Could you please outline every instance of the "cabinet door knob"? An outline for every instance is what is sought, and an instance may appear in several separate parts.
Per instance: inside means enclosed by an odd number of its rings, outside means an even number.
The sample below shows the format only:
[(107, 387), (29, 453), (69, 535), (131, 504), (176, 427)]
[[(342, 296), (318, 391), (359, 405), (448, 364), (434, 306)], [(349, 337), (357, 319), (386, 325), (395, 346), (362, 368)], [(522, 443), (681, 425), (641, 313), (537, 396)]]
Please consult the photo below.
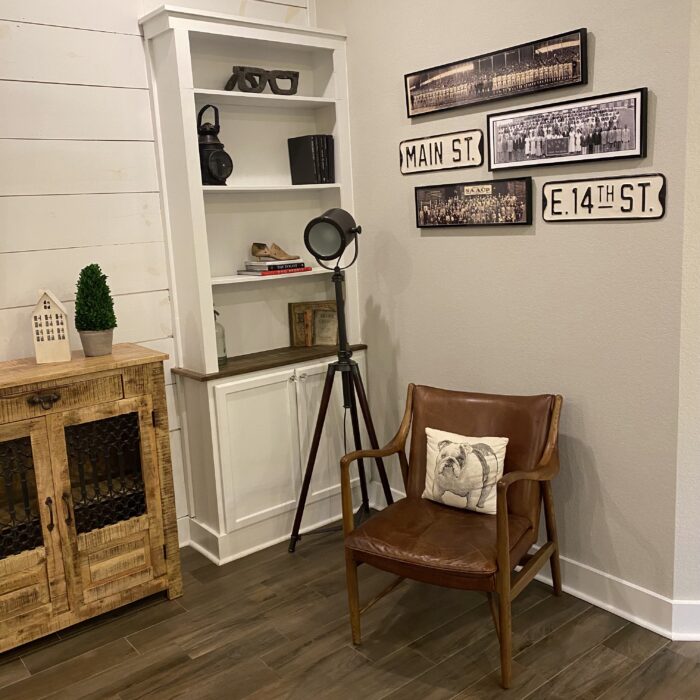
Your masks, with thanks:
[(307, 378), (307, 374), (305, 373), (303, 373), (297, 376), (300, 381), (305, 381)]
[(43, 410), (47, 410), (51, 408), (53, 404), (60, 399), (60, 394), (53, 392), (55, 393), (41, 394), (36, 394), (28, 398), (27, 403), (31, 406), (40, 405)]
[(51, 497), (47, 497), (45, 503), (48, 508), (50, 516), (50, 521), (47, 528), (50, 533), (54, 528), (54, 517), (53, 510), (52, 505), (53, 507), (53, 501)]

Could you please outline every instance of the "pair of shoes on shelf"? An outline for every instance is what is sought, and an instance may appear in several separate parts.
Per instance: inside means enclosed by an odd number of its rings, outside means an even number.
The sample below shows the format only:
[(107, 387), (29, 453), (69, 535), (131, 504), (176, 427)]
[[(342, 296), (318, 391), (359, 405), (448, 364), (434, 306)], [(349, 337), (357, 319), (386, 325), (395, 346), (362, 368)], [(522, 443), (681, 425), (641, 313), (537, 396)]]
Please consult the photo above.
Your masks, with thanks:
[(266, 258), (283, 261), (294, 260), (298, 260), (300, 256), (294, 255), (290, 255), (275, 243), (268, 245), (264, 243), (253, 243), (251, 249), (251, 256), (259, 260)]

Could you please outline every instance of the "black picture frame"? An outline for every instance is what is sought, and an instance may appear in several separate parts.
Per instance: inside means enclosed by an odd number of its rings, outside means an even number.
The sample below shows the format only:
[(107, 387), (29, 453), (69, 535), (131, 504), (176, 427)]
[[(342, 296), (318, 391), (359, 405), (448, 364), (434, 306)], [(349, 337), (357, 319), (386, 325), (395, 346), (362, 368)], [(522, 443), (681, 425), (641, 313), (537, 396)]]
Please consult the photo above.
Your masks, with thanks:
[[(648, 88), (640, 87), (633, 89), (603, 94), (506, 111), (487, 115), (487, 150), (489, 171), (507, 170), (522, 167), (540, 167), (567, 163), (588, 162), (634, 158), (642, 158), (646, 156), (647, 142), (647, 116)], [(638, 95), (638, 123), (635, 119), (636, 152), (615, 151), (586, 154), (546, 157), (535, 159), (528, 159), (495, 164), (493, 160), (494, 150), (494, 123), (500, 120), (507, 121), (527, 115), (544, 115), (569, 111), (574, 105), (585, 106), (594, 103), (610, 103), (623, 100), (631, 95)]]
[[(406, 112), (408, 118), (413, 118), (457, 108), (483, 104), (489, 102), (575, 85), (587, 85), (588, 79), (587, 28), (579, 28), (502, 49), (420, 70), (413, 71), (404, 75), (404, 85)], [(480, 95), (478, 98), (417, 111), (411, 109), (409, 82), (412, 77), (458, 67), (461, 64), (466, 64), (491, 58), (492, 64), (495, 57), (528, 48), (536, 49), (538, 45), (575, 35), (578, 37), (579, 51), (579, 75), (573, 79), (550, 82), (510, 91), (503, 94)]]
[[(402, 140), (399, 144), (399, 163), (402, 175), (413, 175), (432, 172), (478, 167), (484, 165), (484, 134), (483, 130), (477, 128), (475, 129), (466, 129), (446, 133), (434, 134)], [(403, 172), (403, 148), (404, 144), (412, 142), (427, 141), (433, 139), (453, 137), (459, 134), (465, 134), (469, 133), (479, 133), (479, 140), (476, 151), (479, 156), (479, 162), (470, 162), (466, 161), (462, 164), (445, 167), (433, 167), (415, 171)]]
[[(541, 194), (542, 220), (546, 223), (579, 223), (603, 221), (657, 221), (665, 216), (666, 209), (667, 180), (664, 174), (657, 172), (652, 173), (633, 173), (626, 175), (579, 178), (572, 178), (564, 180), (548, 181), (543, 183)], [(658, 215), (648, 216), (594, 216), (574, 218), (569, 216), (569, 211), (563, 218), (547, 218), (546, 213), (549, 208), (547, 197), (548, 188), (552, 186), (589, 183), (602, 183), (625, 180), (641, 180), (660, 177), (661, 183), (658, 194), (658, 201), (661, 208)]]
[[(475, 227), (526, 226), (531, 225), (533, 220), (533, 186), (531, 177), (508, 178), (474, 181), (418, 186), (414, 188), (416, 228), (429, 230), (438, 228)], [(436, 191), (444, 190), (446, 194), (455, 196), (457, 188), (487, 186), (500, 188), (511, 183), (524, 183), (525, 187), (522, 196), (522, 201), (526, 207), (523, 219), (518, 221), (466, 222), (462, 221), (447, 223), (437, 223), (431, 224), (421, 223), (421, 208), (427, 200), (420, 197), (422, 192), (428, 190)], [(478, 192), (468, 196), (479, 196)]]

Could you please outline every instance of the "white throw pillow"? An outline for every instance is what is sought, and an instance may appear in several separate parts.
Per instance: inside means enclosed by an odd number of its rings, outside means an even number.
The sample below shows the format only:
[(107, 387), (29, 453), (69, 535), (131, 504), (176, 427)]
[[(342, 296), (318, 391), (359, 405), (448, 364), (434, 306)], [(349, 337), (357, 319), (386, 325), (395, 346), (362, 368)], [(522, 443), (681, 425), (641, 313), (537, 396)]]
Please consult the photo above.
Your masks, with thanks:
[(496, 437), (469, 437), (430, 428), (426, 428), (427, 447), (425, 488), (422, 497), (451, 506), (489, 514), (496, 514), (496, 484), (503, 474), (505, 455), (508, 438)]

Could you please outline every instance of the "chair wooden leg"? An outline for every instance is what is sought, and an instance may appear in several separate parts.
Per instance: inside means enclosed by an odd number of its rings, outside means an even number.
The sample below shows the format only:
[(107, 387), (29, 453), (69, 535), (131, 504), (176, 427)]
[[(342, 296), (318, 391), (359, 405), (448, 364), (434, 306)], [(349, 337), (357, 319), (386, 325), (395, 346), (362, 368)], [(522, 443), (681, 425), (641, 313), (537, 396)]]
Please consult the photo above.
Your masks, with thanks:
[(550, 558), (550, 563), (554, 594), (558, 596), (562, 594), (561, 570), (560, 565), (558, 539), (551, 482), (543, 482), (543, 497), (546, 529), (548, 538), (554, 545), (554, 550)]
[(498, 633), (500, 648), (501, 674), (501, 684), (504, 689), (510, 688), (512, 679), (512, 630), (511, 603), (508, 593), (503, 595), (499, 593), (498, 607), (499, 617), (499, 625)]
[(500, 638), (498, 611), (495, 594), (491, 592), (487, 592), (487, 596), (490, 609), (497, 635)]
[(346, 572), (349, 610), (353, 644), (358, 645), (361, 643), (360, 608), (359, 599), (359, 590), (357, 570), (357, 564), (351, 554), (346, 549)]

